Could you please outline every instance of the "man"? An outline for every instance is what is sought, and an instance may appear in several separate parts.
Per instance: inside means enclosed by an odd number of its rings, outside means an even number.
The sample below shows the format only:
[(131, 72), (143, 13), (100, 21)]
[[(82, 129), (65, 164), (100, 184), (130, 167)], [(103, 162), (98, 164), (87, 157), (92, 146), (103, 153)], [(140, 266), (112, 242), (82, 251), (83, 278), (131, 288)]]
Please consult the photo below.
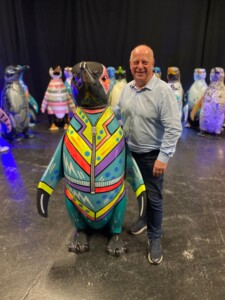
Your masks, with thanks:
[(162, 195), (164, 174), (166, 170), (169, 159), (174, 154), (177, 142), (182, 132), (182, 128), (177, 101), (171, 88), (163, 81), (155, 76), (153, 72), (154, 62), (154, 57), (153, 50), (146, 45), (140, 45), (132, 50), (130, 58), (130, 67), (134, 80), (126, 85), (120, 97), (118, 104), (115, 108), (115, 113), (122, 118), (124, 132), (128, 146), (141, 171), (147, 190), (147, 215), (145, 219), (141, 219), (131, 226), (131, 234), (138, 234), (142, 232), (147, 228), (147, 234), (149, 242), (149, 249), (148, 260), (154, 264), (159, 264), (163, 258), (163, 252), (161, 244), (163, 209), (163, 199)]

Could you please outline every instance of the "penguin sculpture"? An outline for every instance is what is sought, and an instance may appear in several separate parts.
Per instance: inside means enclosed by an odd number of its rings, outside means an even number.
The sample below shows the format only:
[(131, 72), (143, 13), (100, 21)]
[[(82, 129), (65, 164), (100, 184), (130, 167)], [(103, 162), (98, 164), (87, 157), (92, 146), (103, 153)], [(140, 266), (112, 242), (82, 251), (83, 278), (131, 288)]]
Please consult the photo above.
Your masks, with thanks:
[(37, 197), (37, 208), (40, 215), (46, 218), (49, 199), (55, 187), (61, 178), (65, 176), (65, 202), (69, 216), (75, 228), (74, 240), (69, 245), (69, 251), (80, 253), (90, 250), (87, 235), (88, 228), (95, 230), (107, 227), (111, 236), (106, 248), (109, 255), (118, 256), (126, 252), (126, 243), (120, 238), (126, 206), (126, 190), (124, 184), (124, 177), (129, 182), (136, 194), (139, 204), (139, 212), (140, 218), (144, 217), (146, 205), (145, 188), (141, 174), (135, 162), (125, 146), (125, 141), (122, 130), (114, 113), (108, 103), (108, 97), (110, 85), (106, 67), (97, 62), (81, 62), (73, 67), (72, 89), (76, 91), (77, 106), (76, 111), (46, 170), (39, 183)]
[[(28, 87), (25, 83), (23, 79), (23, 76), (24, 72), (22, 71), (19, 79), (22, 86), (25, 92), (25, 95), (28, 102), (29, 108), (29, 126), (34, 126), (37, 121), (37, 116), (39, 109), (38, 103), (37, 102), (34, 98), (30, 93)], [(26, 69), (28, 69), (31, 67), (27, 66), (26, 65)]]
[(110, 82), (110, 92), (112, 91), (114, 84), (115, 86), (116, 80), (116, 69), (113, 67), (111, 66), (107, 68), (107, 70)]
[(116, 71), (116, 82), (112, 89), (111, 93), (110, 94), (110, 104), (113, 108), (117, 103), (118, 101), (122, 91), (124, 87), (127, 83), (126, 76), (126, 72), (120, 65), (119, 67)]
[(187, 92), (185, 96), (186, 101), (186, 104), (184, 108), (184, 119), (185, 127), (189, 127), (193, 126), (197, 127), (199, 126), (199, 122), (200, 110), (195, 114), (195, 118), (193, 122), (192, 119), (191, 121), (190, 114), (193, 108), (199, 99), (203, 97), (208, 86), (205, 80), (206, 76), (206, 70), (203, 68), (196, 68), (194, 71), (194, 82), (191, 86)]
[(220, 135), (223, 127), (225, 112), (225, 96), (224, 73), (224, 69), (220, 67), (216, 67), (211, 69), (210, 76), (210, 83), (205, 93), (201, 99), (197, 102), (193, 108), (191, 113), (191, 117), (192, 121), (193, 121), (198, 110), (201, 109), (200, 114), (200, 119), (199, 123), (200, 131), (199, 135), (204, 136), (206, 132), (212, 134), (216, 136)]
[(31, 138), (34, 136), (29, 131), (29, 107), (25, 92), (22, 85), (21, 86), (20, 77), (22, 72), (27, 69), (27, 66), (13, 65), (9, 65), (11, 66), (6, 67), (4, 76), (5, 82), (4, 88), (2, 93), (1, 102), (1, 108), (6, 112), (10, 119), (12, 124), (12, 128), (11, 133), (3, 132), (3, 137), (10, 139), (14, 139), (18, 141), (21, 141), (23, 137)]
[(42, 102), (41, 110), (43, 114), (47, 109), (50, 125), (49, 131), (50, 130), (54, 131), (59, 129), (58, 124), (63, 123), (65, 129), (67, 129), (70, 120), (69, 115), (69, 110), (74, 111), (75, 109), (75, 105), (71, 97), (67, 91), (66, 87), (62, 80), (62, 71), (60, 65), (55, 68), (50, 68), (49, 71), (50, 77), (52, 78), (49, 83)]
[(75, 104), (76, 106), (76, 101), (73, 94), (71, 87), (71, 83), (73, 75), (72, 72), (72, 67), (65, 67), (64, 69), (64, 73), (65, 79), (64, 83), (66, 87), (68, 93)]
[(183, 101), (184, 93), (182, 85), (180, 79), (180, 72), (179, 68), (175, 67), (168, 67), (167, 72), (167, 76), (168, 84), (172, 89), (173, 90), (176, 97), (180, 113), (180, 116), (182, 120), (183, 114)]
[(160, 78), (161, 80), (162, 74), (160, 67), (156, 67), (158, 66), (154, 67), (153, 68), (153, 72), (155, 73), (156, 77)]
[[(6, 132), (10, 133), (12, 129), (11, 122), (9, 118), (5, 112), (0, 108), (0, 138), (1, 136), (1, 124), (6, 127)], [(0, 153), (3, 152), (4, 152), (8, 151), (9, 147), (7, 146), (1, 146), (0, 144)]]

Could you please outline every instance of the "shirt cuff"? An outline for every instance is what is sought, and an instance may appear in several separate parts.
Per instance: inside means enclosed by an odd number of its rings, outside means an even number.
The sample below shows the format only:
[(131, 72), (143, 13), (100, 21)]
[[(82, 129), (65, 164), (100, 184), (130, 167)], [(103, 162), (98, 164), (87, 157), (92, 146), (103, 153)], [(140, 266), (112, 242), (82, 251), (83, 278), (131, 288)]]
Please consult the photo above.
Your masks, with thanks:
[(160, 152), (157, 158), (157, 160), (161, 161), (163, 163), (168, 163), (170, 157), (167, 155), (161, 152)]

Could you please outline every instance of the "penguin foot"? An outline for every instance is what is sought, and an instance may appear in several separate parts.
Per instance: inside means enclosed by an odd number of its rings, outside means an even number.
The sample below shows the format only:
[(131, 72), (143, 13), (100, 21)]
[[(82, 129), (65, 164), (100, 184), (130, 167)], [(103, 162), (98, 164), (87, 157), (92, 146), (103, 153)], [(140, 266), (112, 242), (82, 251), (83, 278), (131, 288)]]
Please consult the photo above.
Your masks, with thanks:
[(87, 236), (84, 232), (80, 231), (81, 232), (76, 232), (74, 236), (74, 240), (68, 244), (68, 250), (69, 252), (73, 252), (77, 254), (88, 252), (90, 248)]
[(15, 137), (15, 141), (20, 142), (23, 140), (23, 137), (18, 135), (16, 136)]
[(198, 134), (198, 136), (204, 137), (206, 135), (204, 131), (200, 131)]
[(68, 126), (68, 124), (64, 124), (64, 130), (67, 130)]
[(191, 128), (191, 124), (190, 123), (186, 123), (184, 127), (187, 128)]
[(58, 130), (59, 129), (54, 123), (50, 126), (49, 130), (54, 131)]
[(108, 254), (114, 256), (118, 257), (128, 252), (127, 247), (127, 243), (122, 240), (118, 234), (114, 235), (113, 235), (106, 247), (106, 250)]
[(8, 146), (0, 146), (0, 153), (6, 152), (10, 149), (9, 148)]

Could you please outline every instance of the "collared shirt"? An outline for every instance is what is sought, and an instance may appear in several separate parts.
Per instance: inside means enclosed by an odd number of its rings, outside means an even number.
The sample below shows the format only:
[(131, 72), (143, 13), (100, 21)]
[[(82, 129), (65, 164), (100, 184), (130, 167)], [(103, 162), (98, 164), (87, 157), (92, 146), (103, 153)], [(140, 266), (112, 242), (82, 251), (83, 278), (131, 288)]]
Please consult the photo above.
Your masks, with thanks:
[(149, 152), (153, 150), (160, 150), (158, 158), (156, 158), (162, 162), (167, 163), (170, 157), (172, 157), (175, 151), (176, 145), (182, 131), (182, 127), (177, 100), (172, 90), (167, 83), (153, 75), (153, 76), (145, 86), (139, 90), (135, 86), (135, 81), (129, 82), (125, 87), (122, 92), (117, 105), (114, 110), (118, 118), (122, 117), (123, 128), (125, 137), (129, 148), (132, 152), (143, 153)]

